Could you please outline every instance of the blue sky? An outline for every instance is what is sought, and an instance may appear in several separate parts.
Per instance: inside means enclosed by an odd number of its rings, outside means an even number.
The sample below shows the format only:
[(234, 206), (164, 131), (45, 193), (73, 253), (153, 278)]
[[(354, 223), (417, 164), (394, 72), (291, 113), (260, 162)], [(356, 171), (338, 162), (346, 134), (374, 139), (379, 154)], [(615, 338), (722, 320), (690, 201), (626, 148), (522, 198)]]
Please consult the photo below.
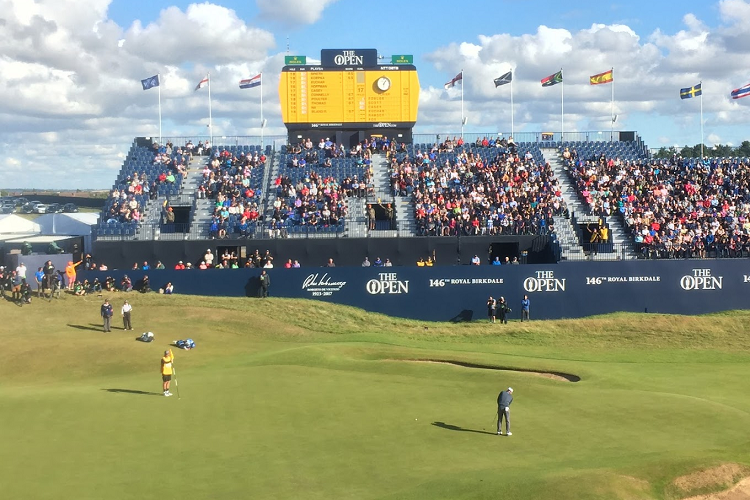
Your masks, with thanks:
[(588, 76), (614, 66), (616, 129), (638, 131), (650, 147), (692, 144), (700, 142), (699, 100), (679, 101), (678, 89), (704, 81), (704, 142), (740, 144), (746, 138), (749, 102), (729, 100), (729, 91), (750, 81), (750, 23), (750, 0), (717, 0), (705, 2), (562, 2), (522, 0), (413, 2), (382, 0), (368, 7), (352, 0), (217, 0), (201, 3), (161, 0), (8, 0), (9, 8), (0, 15), (13, 28), (0, 33), (0, 46), (6, 58), (0, 62), (0, 79), (9, 91), (0, 113), (7, 134), (0, 141), (8, 155), (2, 161), (10, 187), (109, 187), (135, 135), (156, 135), (155, 95), (139, 90), (139, 79), (160, 72), (165, 135), (203, 135), (207, 124), (206, 94), (191, 91), (207, 71), (211, 71), (214, 135), (258, 135), (260, 107), (256, 92), (236, 90), (236, 80), (264, 71), (264, 115), (268, 120), (267, 135), (284, 135), (278, 103), (278, 77), (288, 42), (291, 54), (318, 58), (321, 48), (376, 48), (381, 55), (413, 54), (422, 87), (416, 133), (455, 132), (460, 131), (460, 93), (442, 88), (463, 67), (467, 133), (491, 133), (510, 130), (507, 88), (494, 89), (492, 79), (508, 69), (515, 69), (514, 90), (516, 132), (560, 130), (560, 87), (542, 89), (538, 81), (563, 66), (565, 73), (565, 131), (609, 130), (610, 86), (589, 87)]

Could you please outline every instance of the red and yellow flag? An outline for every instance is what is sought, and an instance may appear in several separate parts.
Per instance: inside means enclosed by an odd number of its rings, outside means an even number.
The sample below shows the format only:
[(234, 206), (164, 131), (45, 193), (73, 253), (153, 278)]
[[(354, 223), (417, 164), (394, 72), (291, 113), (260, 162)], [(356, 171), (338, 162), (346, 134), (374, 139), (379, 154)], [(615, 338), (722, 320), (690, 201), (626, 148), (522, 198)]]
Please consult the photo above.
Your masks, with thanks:
[(593, 85), (604, 84), (613, 82), (613, 69), (609, 70), (599, 74), (594, 75), (590, 77), (590, 84)]

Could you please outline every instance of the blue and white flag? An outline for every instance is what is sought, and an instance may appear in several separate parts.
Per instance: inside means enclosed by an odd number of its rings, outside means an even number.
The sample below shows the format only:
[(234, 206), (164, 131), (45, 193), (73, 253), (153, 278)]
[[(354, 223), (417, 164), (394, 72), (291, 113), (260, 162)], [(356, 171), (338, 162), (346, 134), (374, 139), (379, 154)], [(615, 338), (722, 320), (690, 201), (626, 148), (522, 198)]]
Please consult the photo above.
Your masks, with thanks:
[(143, 90), (147, 90), (154, 87), (158, 87), (160, 84), (159, 80), (159, 76), (158, 74), (151, 77), (141, 80)]
[(261, 85), (261, 74), (260, 74), (248, 79), (244, 79), (239, 82), (239, 89), (246, 89), (256, 87)]

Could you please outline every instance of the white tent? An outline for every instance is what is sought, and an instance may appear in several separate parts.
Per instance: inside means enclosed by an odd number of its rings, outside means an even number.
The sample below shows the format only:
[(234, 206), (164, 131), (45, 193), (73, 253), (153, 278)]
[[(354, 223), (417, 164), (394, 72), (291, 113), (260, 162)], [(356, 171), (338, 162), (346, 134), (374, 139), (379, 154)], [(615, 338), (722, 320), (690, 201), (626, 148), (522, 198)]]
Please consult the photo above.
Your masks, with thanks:
[(100, 213), (74, 213), (46, 214), (39, 217), (35, 220), (40, 226), (42, 235), (53, 235), (84, 236), (84, 252), (92, 252), (92, 245), (91, 237), (100, 217)]
[(14, 214), (4, 214), (0, 216), (0, 234), (30, 234), (34, 233), (38, 234), (42, 231), (40, 225), (35, 222)]

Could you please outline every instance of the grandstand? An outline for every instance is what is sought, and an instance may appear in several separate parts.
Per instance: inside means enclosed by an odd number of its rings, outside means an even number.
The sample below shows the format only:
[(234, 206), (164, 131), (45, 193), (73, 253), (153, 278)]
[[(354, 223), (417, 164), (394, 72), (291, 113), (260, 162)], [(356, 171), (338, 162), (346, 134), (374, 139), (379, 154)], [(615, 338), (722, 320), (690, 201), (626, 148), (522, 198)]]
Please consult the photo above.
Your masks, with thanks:
[[(211, 245), (229, 247), (241, 254), (252, 239), (275, 248), (277, 255), (284, 255), (292, 240), (300, 240), (324, 253), (335, 247), (336, 255), (350, 253), (344, 249), (364, 240), (369, 253), (392, 254), (404, 238), (410, 239), (409, 251), (401, 249), (404, 265), (435, 252), (436, 245), (449, 249), (454, 239), (460, 241), (456, 256), (440, 262), (446, 264), (463, 260), (464, 249), (491, 248), (486, 263), (498, 257), (525, 262), (550, 262), (564, 260), (618, 260), (645, 257), (621, 211), (603, 211), (580, 186), (580, 164), (598, 162), (601, 157), (618, 162), (647, 162), (648, 151), (642, 141), (557, 141), (488, 139), (465, 142), (455, 139), (402, 143), (380, 135), (348, 147), (323, 138), (313, 146), (308, 139), (298, 144), (256, 145), (248, 138), (226, 138), (232, 145), (216, 145), (209, 151), (185, 138), (174, 138), (157, 147), (147, 138), (135, 138), (106, 202), (96, 236), (102, 249), (124, 241), (148, 243), (174, 242), (176, 255), (190, 256), (192, 246), (215, 240)], [(586, 230), (595, 221), (608, 229), (607, 240), (591, 245)], [(575, 152), (575, 167), (569, 153)], [(144, 260), (124, 257), (127, 261)]]

